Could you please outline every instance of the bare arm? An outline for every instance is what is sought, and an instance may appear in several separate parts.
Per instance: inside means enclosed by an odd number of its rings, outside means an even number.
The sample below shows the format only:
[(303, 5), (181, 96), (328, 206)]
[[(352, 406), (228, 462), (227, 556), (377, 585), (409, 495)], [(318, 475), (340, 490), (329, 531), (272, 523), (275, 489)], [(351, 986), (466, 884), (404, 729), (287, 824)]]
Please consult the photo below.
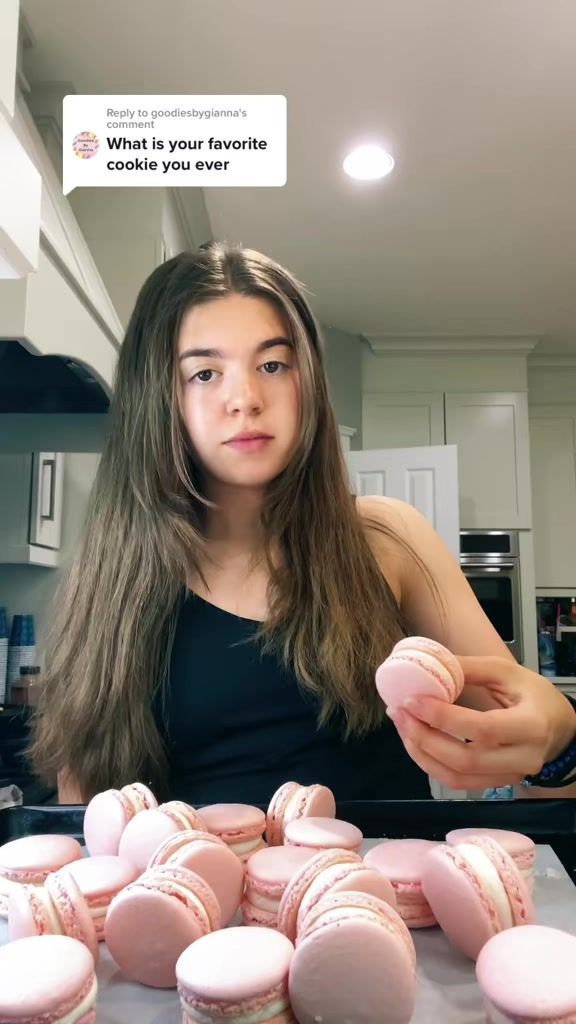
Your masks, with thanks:
[[(491, 749), (500, 748), (499, 761), (511, 751), (510, 742), (520, 747), (524, 766), (522, 774), (535, 773), (540, 767), (526, 768), (527, 764), (537, 760), (541, 764), (558, 756), (576, 735), (576, 718), (573, 707), (553, 684), (517, 663), (483, 611), (454, 557), (428, 521), (413, 507), (395, 499), (373, 497), (362, 499), (362, 511), (392, 527), (409, 545), (430, 572), (438, 592), (432, 590), (421, 567), (409, 552), (396, 550), (390, 562), (386, 557), (384, 546), (380, 564), (385, 575), (391, 564), (400, 606), (414, 633), (434, 638), (459, 655), (494, 658), (494, 663), (477, 666), (475, 684), (466, 686), (458, 704), (474, 711), (491, 711), (497, 716), (483, 721), (455, 708), (438, 708), (438, 702), (430, 702), (424, 719), (433, 729), (413, 721), (411, 728), (412, 752), (415, 739), (439, 752), (439, 742), (448, 733), (473, 736), (478, 730), (485, 735), (484, 767), (489, 763)], [(446, 763), (461, 761), (459, 775), (478, 778), (477, 770), (483, 766), (475, 757), (476, 774), (465, 768), (465, 758), (473, 759), (471, 748), (462, 756), (462, 749), (453, 745), (444, 751)], [(561, 790), (525, 789), (523, 797), (576, 797), (576, 785)], [(462, 720), (466, 715), (471, 731), (452, 729), (445, 718)], [(448, 781), (455, 788), (475, 789), (479, 786)], [(517, 734), (513, 742), (509, 733), (514, 722)], [(453, 769), (448, 772), (451, 780), (457, 777)], [(512, 715), (499, 716), (510, 707)], [(504, 775), (514, 775), (511, 767)], [(509, 661), (510, 672), (504, 667)]]

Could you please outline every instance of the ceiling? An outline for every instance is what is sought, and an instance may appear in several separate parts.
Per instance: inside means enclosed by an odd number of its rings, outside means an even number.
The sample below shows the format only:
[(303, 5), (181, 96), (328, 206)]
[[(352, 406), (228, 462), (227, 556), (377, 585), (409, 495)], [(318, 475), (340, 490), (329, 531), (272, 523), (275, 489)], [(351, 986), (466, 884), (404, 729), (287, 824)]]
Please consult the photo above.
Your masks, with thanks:
[[(358, 334), (421, 339), (488, 337), (538, 340), (537, 352), (576, 355), (576, 3), (572, 0), (311, 0), (77, 0), (20, 0), (35, 44), (26, 54), (25, 72), (30, 82), (73, 81), (78, 93), (285, 94), (288, 102), (288, 180), (285, 188), (212, 188), (205, 193), (214, 236), (235, 239), (270, 254), (293, 270), (312, 292), (315, 311), (324, 323)], [(376, 183), (352, 182), (341, 170), (342, 159), (354, 143), (379, 140), (391, 150), (397, 163), (392, 175)]]

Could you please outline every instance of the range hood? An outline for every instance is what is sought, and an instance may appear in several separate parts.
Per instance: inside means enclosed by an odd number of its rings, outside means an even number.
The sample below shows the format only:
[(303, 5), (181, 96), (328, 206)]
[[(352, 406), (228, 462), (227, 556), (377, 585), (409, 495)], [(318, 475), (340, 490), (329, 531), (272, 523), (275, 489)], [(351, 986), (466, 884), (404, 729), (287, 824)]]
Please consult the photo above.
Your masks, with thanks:
[(101, 384), (83, 364), (68, 357), (52, 355), (34, 355), (16, 340), (0, 340), (0, 413), (107, 413), (110, 404), (109, 399)]

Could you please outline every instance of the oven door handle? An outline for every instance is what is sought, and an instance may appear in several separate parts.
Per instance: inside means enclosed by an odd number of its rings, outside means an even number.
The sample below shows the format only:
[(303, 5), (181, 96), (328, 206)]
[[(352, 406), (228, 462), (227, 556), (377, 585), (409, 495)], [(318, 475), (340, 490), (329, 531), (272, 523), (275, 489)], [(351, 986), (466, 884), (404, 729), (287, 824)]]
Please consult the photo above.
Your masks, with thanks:
[(468, 569), (477, 570), (487, 570), (490, 572), (494, 572), (509, 571), (515, 569), (515, 564), (511, 562), (509, 563), (500, 563), (497, 565), (491, 565), (488, 563), (475, 563), (465, 562), (461, 564), (461, 569), (464, 571)]

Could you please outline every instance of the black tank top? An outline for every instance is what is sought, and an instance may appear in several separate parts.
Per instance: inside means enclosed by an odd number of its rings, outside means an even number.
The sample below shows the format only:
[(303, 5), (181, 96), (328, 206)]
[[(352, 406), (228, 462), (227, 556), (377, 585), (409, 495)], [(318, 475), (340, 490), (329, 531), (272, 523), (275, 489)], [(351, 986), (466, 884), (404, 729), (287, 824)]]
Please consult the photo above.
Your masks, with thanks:
[(163, 713), (157, 700), (154, 713), (166, 743), (170, 767), (169, 789), (172, 797), (194, 804), (217, 802), (267, 803), (277, 787), (291, 778), (305, 785), (318, 782), (330, 787), (339, 801), (367, 799), (425, 799), (431, 796), (427, 776), (411, 761), (392, 723), (386, 721), (380, 728), (361, 738), (343, 739), (343, 715), (318, 729), (318, 702), (299, 687), (295, 674), (285, 669), (280, 658), (262, 653), (256, 642), (241, 643), (258, 630), (258, 623), (218, 608), (187, 589), (183, 591), (172, 650)]

